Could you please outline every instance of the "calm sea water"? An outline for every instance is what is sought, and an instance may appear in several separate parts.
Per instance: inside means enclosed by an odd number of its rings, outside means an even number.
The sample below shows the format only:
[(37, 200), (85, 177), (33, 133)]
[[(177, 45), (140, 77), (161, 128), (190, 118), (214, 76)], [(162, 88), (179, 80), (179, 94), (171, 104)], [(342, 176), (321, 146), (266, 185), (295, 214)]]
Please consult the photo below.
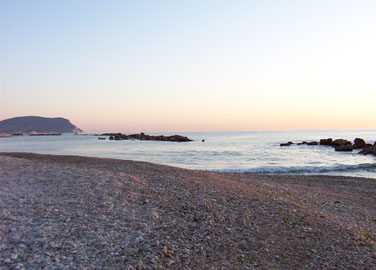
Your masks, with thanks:
[(376, 139), (376, 130), (350, 131), (271, 131), (233, 132), (212, 132), (178, 133), (193, 138), (193, 142), (178, 143), (174, 142), (140, 141), (120, 141), (98, 140), (98, 136), (88, 135), (77, 135), (65, 134), (61, 136), (23, 136), (0, 139), (0, 152), (26, 152), (74, 155), (136, 160), (171, 165), (184, 168), (194, 169), (239, 172), (250, 172), (270, 174), (322, 174), (356, 176), (376, 178), (376, 157), (360, 155), (355, 152), (351, 153), (335, 152), (332, 147), (318, 146), (295, 145), (288, 147), (279, 147), (280, 143), (290, 141), (299, 142), (331, 137), (352, 140), (357, 137), (363, 138), (368, 142), (373, 144)]

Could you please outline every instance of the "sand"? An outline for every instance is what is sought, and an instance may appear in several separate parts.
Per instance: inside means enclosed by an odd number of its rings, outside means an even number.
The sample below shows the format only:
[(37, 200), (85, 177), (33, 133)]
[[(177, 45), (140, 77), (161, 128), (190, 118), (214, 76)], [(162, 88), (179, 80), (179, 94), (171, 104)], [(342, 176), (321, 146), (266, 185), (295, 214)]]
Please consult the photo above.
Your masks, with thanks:
[(70, 156), (41, 155), (26, 153), (0, 153), (0, 269), (376, 269), (376, 179), (328, 176), (277, 176), (208, 172), (189, 170), (143, 162)]

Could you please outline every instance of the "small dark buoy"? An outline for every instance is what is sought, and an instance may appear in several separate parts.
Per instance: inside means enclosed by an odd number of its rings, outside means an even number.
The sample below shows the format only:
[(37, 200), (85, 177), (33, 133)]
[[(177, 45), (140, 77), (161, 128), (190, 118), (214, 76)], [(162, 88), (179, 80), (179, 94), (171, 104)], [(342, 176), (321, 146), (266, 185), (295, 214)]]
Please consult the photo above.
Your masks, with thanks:
[(203, 142), (205, 142), (204, 138), (202, 141)]

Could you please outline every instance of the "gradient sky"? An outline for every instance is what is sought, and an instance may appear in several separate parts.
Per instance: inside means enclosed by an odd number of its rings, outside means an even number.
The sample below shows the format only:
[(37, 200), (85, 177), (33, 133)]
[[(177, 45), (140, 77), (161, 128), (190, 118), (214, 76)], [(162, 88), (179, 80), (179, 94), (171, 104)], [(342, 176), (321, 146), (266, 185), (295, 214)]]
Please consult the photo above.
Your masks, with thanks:
[(86, 132), (105, 131), (197, 131), (242, 130), (319, 129), (376, 129), (376, 1), (300, 1), (213, 1), (81, 1), (0, 0), (0, 120), (16, 116), (35, 115), (50, 117), (66, 117)]

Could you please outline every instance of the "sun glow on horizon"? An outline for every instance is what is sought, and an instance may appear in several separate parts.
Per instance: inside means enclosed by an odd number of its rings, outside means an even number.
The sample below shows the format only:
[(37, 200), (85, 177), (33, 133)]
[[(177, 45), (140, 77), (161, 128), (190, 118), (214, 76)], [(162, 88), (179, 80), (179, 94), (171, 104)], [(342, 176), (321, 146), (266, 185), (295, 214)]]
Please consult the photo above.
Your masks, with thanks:
[(376, 129), (374, 64), (376, 60), (376, 16), (376, 1), (330, 1), (324, 6), (316, 2), (286, 1), (282, 3), (274, 1), (237, 1), (229, 3), (215, 1), (163, 2), (158, 4), (151, 1), (136, 3), (128, 1), (110, 1), (106, 3), (86, 1), (78, 2), (6, 1), (0, 3), (2, 13), (0, 38), (0, 120), (23, 115), (58, 116), (70, 119), (73, 123), (88, 132), (107, 131), (157, 132), (162, 131), (199, 131), (317, 129)]

